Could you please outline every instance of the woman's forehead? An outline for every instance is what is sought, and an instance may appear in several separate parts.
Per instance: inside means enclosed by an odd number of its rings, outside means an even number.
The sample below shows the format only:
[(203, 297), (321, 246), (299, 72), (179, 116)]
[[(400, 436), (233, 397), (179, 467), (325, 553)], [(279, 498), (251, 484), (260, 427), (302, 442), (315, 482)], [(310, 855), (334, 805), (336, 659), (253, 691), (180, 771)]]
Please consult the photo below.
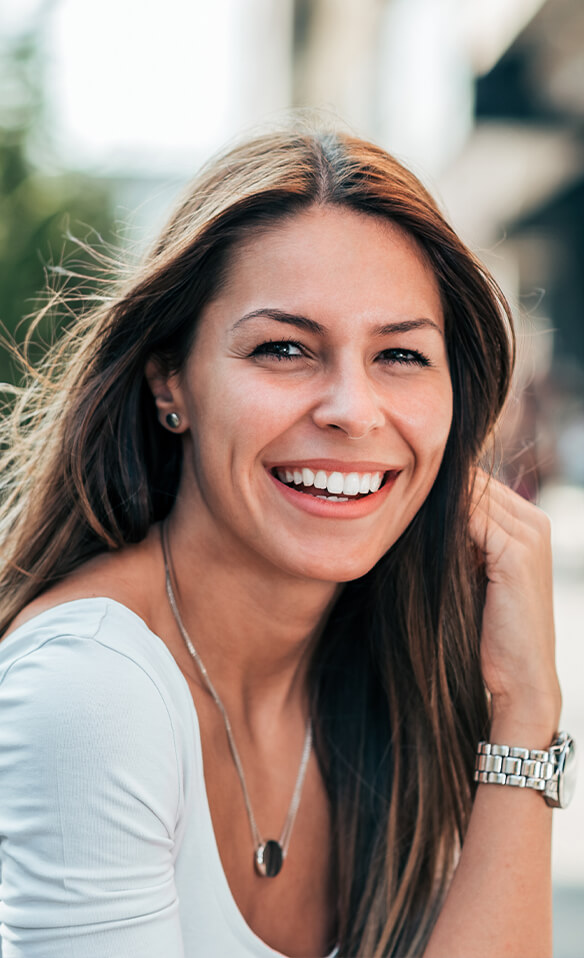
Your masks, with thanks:
[(358, 287), (361, 294), (382, 296), (400, 289), (402, 296), (408, 294), (412, 300), (431, 297), (435, 304), (439, 296), (438, 283), (427, 256), (413, 236), (388, 219), (344, 207), (328, 205), (311, 207), (269, 226), (251, 230), (233, 249), (226, 267), (223, 289), (226, 293), (242, 292), (242, 288), (250, 290), (278, 287), (282, 293), (292, 287), (298, 294), (303, 289), (330, 289), (332, 283), (341, 289)]

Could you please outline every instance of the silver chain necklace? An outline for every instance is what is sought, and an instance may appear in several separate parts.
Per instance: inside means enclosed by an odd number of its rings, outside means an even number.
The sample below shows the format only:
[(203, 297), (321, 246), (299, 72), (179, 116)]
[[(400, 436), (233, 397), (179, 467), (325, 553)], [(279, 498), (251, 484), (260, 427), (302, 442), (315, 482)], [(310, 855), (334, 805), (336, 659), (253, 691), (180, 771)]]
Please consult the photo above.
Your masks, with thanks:
[(162, 549), (165, 569), (166, 591), (175, 620), (189, 652), (194, 660), (209, 691), (218, 708), (223, 720), (231, 752), (241, 785), (251, 830), (254, 847), (254, 862), (256, 870), (261, 877), (274, 877), (278, 875), (287, 856), (292, 830), (297, 814), (312, 744), (312, 727), (310, 718), (307, 723), (303, 751), (294, 790), (284, 826), (279, 840), (272, 839), (264, 840), (259, 831), (252, 808), (241, 760), (236, 745), (229, 717), (204, 665), (185, 628), (180, 615), (172, 586), (167, 550), (165, 526), (161, 531)]

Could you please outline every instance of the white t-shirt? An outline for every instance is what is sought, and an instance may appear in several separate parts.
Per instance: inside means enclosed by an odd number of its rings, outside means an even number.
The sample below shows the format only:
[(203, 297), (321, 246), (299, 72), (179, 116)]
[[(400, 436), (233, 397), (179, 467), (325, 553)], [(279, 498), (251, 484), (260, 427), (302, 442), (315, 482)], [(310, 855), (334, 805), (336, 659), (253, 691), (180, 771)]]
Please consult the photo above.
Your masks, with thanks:
[(247, 925), (232, 896), (219, 858), (205, 787), (199, 726), (189, 687), (166, 645), (132, 612), (112, 599), (94, 598), (67, 602), (37, 616), (0, 641), (0, 958), (271, 958), (280, 954), (263, 942)]

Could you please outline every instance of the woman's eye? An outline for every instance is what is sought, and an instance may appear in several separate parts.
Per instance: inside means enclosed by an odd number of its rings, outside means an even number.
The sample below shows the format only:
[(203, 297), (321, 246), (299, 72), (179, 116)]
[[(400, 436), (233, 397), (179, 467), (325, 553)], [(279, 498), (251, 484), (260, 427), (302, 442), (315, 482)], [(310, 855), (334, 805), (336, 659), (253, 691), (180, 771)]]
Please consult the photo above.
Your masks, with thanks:
[(381, 359), (385, 362), (393, 364), (406, 365), (415, 365), (425, 367), (432, 365), (427, 356), (417, 350), (410, 350), (402, 348), (393, 348), (385, 350), (381, 353)]
[(261, 344), (254, 349), (251, 355), (255, 357), (267, 357), (274, 358), (280, 361), (294, 359), (305, 355), (302, 348), (297, 342), (284, 340), (285, 341), (269, 341)]

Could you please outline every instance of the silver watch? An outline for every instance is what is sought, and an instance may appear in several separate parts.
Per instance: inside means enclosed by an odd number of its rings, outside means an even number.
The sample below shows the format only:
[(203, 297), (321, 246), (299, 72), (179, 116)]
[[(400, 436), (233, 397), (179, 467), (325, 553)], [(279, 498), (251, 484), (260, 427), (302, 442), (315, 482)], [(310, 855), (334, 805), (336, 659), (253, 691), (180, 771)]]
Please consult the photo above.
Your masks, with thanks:
[(575, 789), (576, 757), (575, 741), (567, 732), (559, 732), (546, 750), (542, 750), (480, 742), (477, 751), (474, 776), (475, 781), (484, 784), (494, 784), (533, 789), (542, 793), (547, 804), (553, 807), (565, 808), (569, 805)]

